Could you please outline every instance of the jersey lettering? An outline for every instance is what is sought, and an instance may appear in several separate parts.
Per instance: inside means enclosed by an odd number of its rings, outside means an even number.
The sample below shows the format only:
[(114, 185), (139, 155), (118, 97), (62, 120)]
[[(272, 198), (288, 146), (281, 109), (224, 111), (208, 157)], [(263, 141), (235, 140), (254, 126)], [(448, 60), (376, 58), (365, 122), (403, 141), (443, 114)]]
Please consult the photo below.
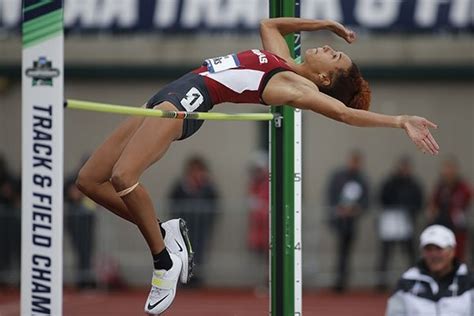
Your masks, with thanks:
[(203, 102), (204, 98), (201, 93), (197, 88), (193, 87), (187, 92), (187, 93), (185, 97), (180, 101), (181, 105), (187, 110), (185, 111), (191, 112), (195, 111)]
[(268, 63), (268, 60), (265, 54), (260, 51), (261, 50), (256, 49), (252, 49), (252, 52), (258, 56), (259, 58), (259, 63), (261, 64)]

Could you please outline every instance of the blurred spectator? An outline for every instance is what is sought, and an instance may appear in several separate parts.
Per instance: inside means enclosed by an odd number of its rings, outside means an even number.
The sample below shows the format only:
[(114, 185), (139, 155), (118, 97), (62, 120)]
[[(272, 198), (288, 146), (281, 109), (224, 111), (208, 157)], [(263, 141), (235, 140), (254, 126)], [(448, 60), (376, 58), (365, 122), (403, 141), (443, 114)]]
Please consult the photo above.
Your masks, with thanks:
[(452, 231), (441, 225), (433, 225), (426, 228), (420, 236), (420, 246), (422, 253), (422, 259), (413, 267), (407, 270), (399, 281), (395, 292), (389, 299), (385, 316), (445, 315), (450, 316), (474, 316), (474, 280), (466, 265), (455, 258), (455, 250), (456, 240)]
[(408, 157), (402, 157), (397, 163), (394, 172), (383, 182), (380, 194), (380, 201), (382, 209), (379, 215), (378, 224), (378, 232), (381, 242), (381, 246), (378, 263), (379, 281), (378, 287), (383, 290), (386, 286), (387, 264), (390, 260), (393, 249), (396, 244), (401, 244), (411, 266), (416, 262), (416, 255), (414, 235), (416, 216), (422, 207), (423, 195), (422, 189), (416, 178), (412, 175), (412, 164)]
[(327, 202), (330, 208), (330, 222), (337, 235), (338, 241), (337, 278), (334, 289), (339, 292), (345, 290), (347, 279), (347, 269), (356, 233), (356, 220), (362, 211), (366, 210), (368, 206), (368, 185), (365, 177), (362, 171), (363, 158), (360, 152), (354, 150), (350, 155), (347, 162), (347, 166), (335, 171), (330, 178), (327, 188)]
[(260, 259), (262, 259), (264, 268), (266, 272), (263, 276), (262, 281), (266, 286), (268, 282), (268, 268), (269, 234), (269, 176), (268, 153), (261, 151), (253, 154), (250, 164), (250, 179), (248, 185), (249, 220), (248, 241), (249, 248), (257, 254)]
[(20, 180), (14, 178), (9, 170), (4, 158), (0, 153), (0, 248), (1, 252), (0, 259), (0, 287), (9, 285), (14, 281), (18, 281), (12, 278), (15, 272), (19, 274), (20, 265), (21, 222), (20, 214), (21, 210), (21, 185)]
[(192, 245), (195, 252), (195, 259), (196, 267), (194, 276), (190, 281), (189, 285), (196, 287), (200, 286), (202, 281), (199, 268), (203, 262), (204, 254), (208, 241), (212, 239), (215, 219), (217, 212), (217, 206), (218, 194), (215, 186), (210, 176), (208, 167), (204, 159), (199, 156), (192, 156), (186, 163), (183, 176), (174, 185), (169, 195), (170, 203), (170, 210), (173, 218), (183, 218), (187, 223), (189, 230)]
[[(77, 170), (67, 177), (64, 184), (65, 204), (66, 213), (65, 220), (66, 227), (70, 237), (71, 242), (76, 258), (76, 286), (81, 289), (92, 288), (96, 288), (96, 281), (92, 264), (95, 242), (94, 244), (96, 213), (97, 205), (80, 191), (75, 184), (75, 180), (77, 176), (77, 171), (81, 166)], [(83, 158), (81, 165), (86, 161)]]
[(461, 176), (459, 172), (459, 167), (457, 162), (453, 157), (443, 162), (439, 181), (436, 185), (432, 196), (430, 202), (428, 218), (431, 223), (443, 225), (453, 230), (456, 238), (456, 255), (460, 260), (464, 260), (466, 253), (466, 248), (468, 227), (467, 212), (470, 205), (472, 192), (470, 186)]

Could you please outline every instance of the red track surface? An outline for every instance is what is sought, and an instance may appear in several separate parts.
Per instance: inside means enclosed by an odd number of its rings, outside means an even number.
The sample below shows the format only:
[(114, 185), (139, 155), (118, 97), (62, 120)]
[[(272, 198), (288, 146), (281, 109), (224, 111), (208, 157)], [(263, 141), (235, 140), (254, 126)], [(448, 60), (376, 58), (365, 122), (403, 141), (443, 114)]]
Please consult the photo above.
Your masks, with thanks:
[[(180, 289), (173, 304), (163, 316), (255, 316), (268, 315), (268, 296), (256, 296), (252, 290), (240, 290), (218, 289), (194, 290)], [(113, 292), (90, 291), (82, 292), (66, 291), (64, 295), (64, 315), (69, 316), (128, 315), (145, 315), (142, 309), (148, 292), (146, 289)], [(386, 294), (378, 294), (368, 291), (350, 292), (343, 295), (339, 295), (325, 291), (305, 291), (303, 299), (303, 315), (308, 316), (383, 316), (387, 298)], [(19, 315), (19, 293), (15, 291), (11, 292), (0, 292), (0, 316), (14, 316)]]

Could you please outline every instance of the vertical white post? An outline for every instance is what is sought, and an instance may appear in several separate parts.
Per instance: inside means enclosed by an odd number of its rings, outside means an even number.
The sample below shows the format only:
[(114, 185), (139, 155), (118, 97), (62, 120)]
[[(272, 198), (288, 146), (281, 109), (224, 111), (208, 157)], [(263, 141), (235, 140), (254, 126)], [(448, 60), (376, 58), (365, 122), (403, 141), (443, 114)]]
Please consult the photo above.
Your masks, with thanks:
[[(294, 186), (294, 242), (295, 246), (294, 261), (294, 294), (295, 300), (294, 315), (302, 315), (302, 226), (301, 228), (302, 222), (302, 110), (296, 109), (294, 115), (294, 173), (295, 177)], [(300, 63), (300, 57), (295, 60)]]
[(62, 0), (52, 0), (44, 1), (24, 0), (22, 9), (23, 17), (22, 29), (23, 33), (22, 77), (22, 241), (21, 284), (21, 315), (62, 315), (62, 281), (63, 197), (63, 28), (63, 7)]

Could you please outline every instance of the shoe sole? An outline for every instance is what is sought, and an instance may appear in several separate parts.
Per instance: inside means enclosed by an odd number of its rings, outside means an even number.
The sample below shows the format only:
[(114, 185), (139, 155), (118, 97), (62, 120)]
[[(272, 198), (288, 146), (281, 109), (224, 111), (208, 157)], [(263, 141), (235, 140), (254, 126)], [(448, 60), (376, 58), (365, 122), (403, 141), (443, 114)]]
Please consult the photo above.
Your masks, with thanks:
[(180, 278), (181, 282), (185, 284), (189, 282), (189, 281), (193, 275), (193, 270), (195, 265), (194, 260), (194, 252), (193, 252), (191, 243), (189, 237), (189, 231), (187, 227), (186, 222), (182, 219), (180, 217), (179, 222), (179, 227), (182, 238), (183, 236), (183, 241), (187, 250), (188, 256), (187, 271), (185, 266), (183, 266), (182, 271), (180, 275)]

